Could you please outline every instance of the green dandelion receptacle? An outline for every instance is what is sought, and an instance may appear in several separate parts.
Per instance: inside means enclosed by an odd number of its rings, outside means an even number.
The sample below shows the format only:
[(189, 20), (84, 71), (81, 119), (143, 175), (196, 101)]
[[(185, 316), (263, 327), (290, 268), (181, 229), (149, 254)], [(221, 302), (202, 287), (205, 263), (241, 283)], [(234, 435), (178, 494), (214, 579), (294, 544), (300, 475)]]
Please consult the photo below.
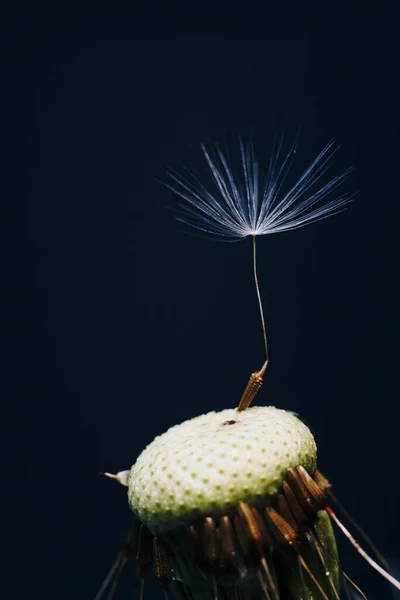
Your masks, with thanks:
[(276, 495), (281, 486), (286, 470), (300, 464), (313, 474), (316, 467), (316, 447), (313, 436), (305, 424), (291, 413), (271, 407), (256, 407), (240, 413), (233, 409), (210, 413), (194, 418), (172, 428), (157, 438), (142, 452), (130, 472), (128, 494), (130, 506), (138, 517), (155, 535), (206, 516), (221, 514), (234, 508), (241, 501), (256, 504)]
[[(253, 599), (258, 598), (281, 598), (284, 589), (288, 598), (302, 599), (338, 597), (338, 576), (336, 547), (329, 519), (314, 499), (304, 511), (301, 505), (311, 499), (296, 496), (296, 488), (289, 486), (288, 472), (302, 466), (311, 476), (316, 470), (316, 445), (310, 430), (292, 413), (271, 407), (254, 407), (240, 413), (232, 409), (211, 413), (192, 419), (172, 428), (157, 438), (145, 449), (131, 469), (128, 482), (129, 503), (137, 518), (162, 545), (170, 567), (171, 586), (178, 598), (208, 599), (225, 598)], [(305, 516), (303, 523), (297, 514)]]

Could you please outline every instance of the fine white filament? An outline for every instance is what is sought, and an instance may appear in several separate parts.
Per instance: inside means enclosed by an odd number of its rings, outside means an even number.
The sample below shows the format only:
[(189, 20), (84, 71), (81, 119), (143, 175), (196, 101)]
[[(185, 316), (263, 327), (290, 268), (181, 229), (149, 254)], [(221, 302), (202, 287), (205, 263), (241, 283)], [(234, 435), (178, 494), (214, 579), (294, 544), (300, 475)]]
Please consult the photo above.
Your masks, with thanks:
[(330, 166), (331, 159), (338, 148), (333, 139), (329, 142), (288, 191), (282, 191), (296, 154), (296, 144), (293, 144), (287, 154), (283, 155), (281, 138), (273, 153), (265, 176), (260, 177), (260, 170), (252, 145), (239, 142), (241, 168), (234, 174), (232, 166), (218, 146), (202, 147), (210, 179), (207, 184), (200, 181), (193, 173), (186, 171), (185, 175), (172, 171), (168, 172), (174, 183), (167, 186), (184, 199), (186, 203), (178, 204), (179, 220), (207, 234), (231, 240), (252, 236), (264, 235), (294, 229), (329, 216), (341, 210), (352, 198), (351, 194), (346, 193), (324, 203), (319, 204), (341, 184), (351, 169), (329, 179), (323, 183), (323, 178)]

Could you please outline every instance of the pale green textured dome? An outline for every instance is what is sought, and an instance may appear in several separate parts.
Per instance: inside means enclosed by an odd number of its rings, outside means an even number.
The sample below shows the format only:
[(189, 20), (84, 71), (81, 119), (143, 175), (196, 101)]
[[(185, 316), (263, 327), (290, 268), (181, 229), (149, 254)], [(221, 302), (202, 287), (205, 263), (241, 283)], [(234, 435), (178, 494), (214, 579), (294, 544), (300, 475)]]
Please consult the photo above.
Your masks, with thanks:
[(316, 445), (310, 430), (292, 413), (272, 407), (253, 407), (242, 412), (232, 409), (205, 414), (173, 427), (153, 441), (141, 454), (131, 469), (128, 494), (130, 506), (140, 520), (148, 526), (154, 534), (173, 529), (198, 518), (225, 513), (242, 501), (257, 504), (264, 504), (277, 493), (283, 481), (287, 468), (300, 465), (313, 472), (316, 465)]

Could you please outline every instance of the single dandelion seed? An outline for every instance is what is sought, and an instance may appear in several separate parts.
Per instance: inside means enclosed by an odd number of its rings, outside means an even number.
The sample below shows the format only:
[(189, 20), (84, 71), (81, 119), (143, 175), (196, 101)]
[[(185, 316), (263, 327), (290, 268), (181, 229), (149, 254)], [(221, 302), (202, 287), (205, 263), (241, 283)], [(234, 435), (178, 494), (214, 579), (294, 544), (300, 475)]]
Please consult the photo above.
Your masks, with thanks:
[(323, 179), (331, 165), (332, 159), (339, 147), (333, 139), (329, 142), (290, 188), (284, 192), (286, 182), (297, 151), (297, 143), (293, 144), (286, 155), (283, 151), (283, 137), (281, 137), (273, 152), (264, 178), (261, 172), (251, 144), (245, 144), (239, 139), (239, 148), (241, 167), (239, 171), (234, 173), (231, 163), (217, 145), (202, 148), (209, 176), (209, 183), (202, 183), (199, 178), (189, 171), (184, 175), (171, 170), (169, 174), (174, 183), (167, 186), (187, 202), (178, 204), (179, 221), (217, 239), (238, 240), (251, 236), (253, 240), (253, 272), (262, 325), (265, 353), (265, 360), (262, 368), (252, 374), (239, 402), (238, 411), (247, 409), (262, 385), (269, 358), (267, 334), (262, 301), (258, 282), (256, 237), (295, 229), (325, 218), (342, 210), (352, 200), (352, 194), (344, 193), (332, 199), (328, 200), (353, 169), (348, 169), (340, 175), (333, 176), (323, 183)]

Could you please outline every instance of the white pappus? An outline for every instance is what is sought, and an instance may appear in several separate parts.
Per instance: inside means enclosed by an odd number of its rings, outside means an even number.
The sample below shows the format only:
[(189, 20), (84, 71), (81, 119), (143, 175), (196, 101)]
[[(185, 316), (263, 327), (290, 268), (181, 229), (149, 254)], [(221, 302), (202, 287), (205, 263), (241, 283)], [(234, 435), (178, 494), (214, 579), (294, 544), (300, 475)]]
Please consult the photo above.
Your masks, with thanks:
[(294, 229), (326, 217), (339, 211), (352, 199), (353, 194), (345, 193), (321, 205), (321, 201), (331, 195), (352, 170), (351, 168), (321, 184), (321, 180), (331, 166), (331, 159), (339, 147), (333, 139), (329, 142), (306, 169), (288, 191), (282, 191), (297, 151), (297, 143), (293, 144), (285, 156), (282, 149), (283, 143), (282, 137), (273, 152), (265, 177), (260, 171), (259, 164), (255, 157), (252, 144), (245, 144), (239, 139), (241, 167), (235, 174), (231, 163), (217, 145), (201, 145), (210, 178), (208, 184), (202, 183), (194, 174), (187, 170), (185, 175), (169, 170), (169, 175), (173, 181), (168, 187), (184, 199), (186, 203), (180, 203), (177, 210), (181, 214), (177, 218), (184, 223), (213, 236), (233, 240), (251, 236), (264, 235)]

